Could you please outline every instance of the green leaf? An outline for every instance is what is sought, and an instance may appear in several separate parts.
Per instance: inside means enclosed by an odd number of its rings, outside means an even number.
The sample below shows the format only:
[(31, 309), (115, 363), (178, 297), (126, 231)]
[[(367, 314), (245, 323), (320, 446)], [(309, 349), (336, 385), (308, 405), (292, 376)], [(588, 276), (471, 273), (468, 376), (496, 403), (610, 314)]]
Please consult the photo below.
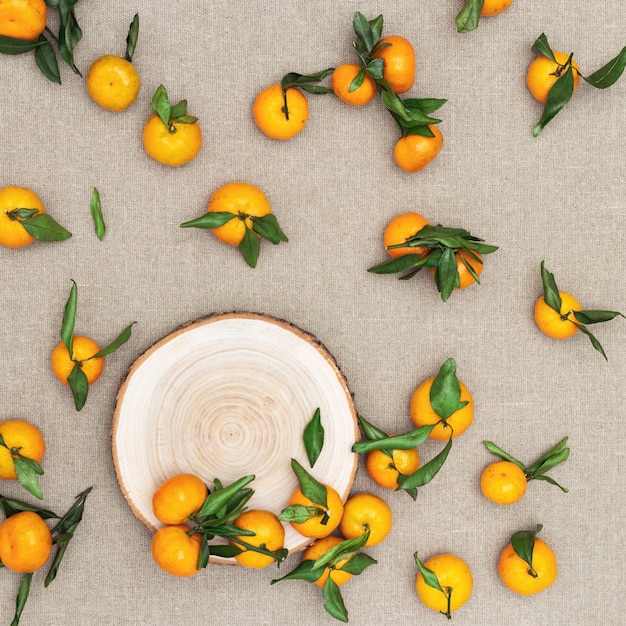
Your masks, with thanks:
[(597, 88), (603, 89), (611, 86), (620, 78), (626, 66), (626, 47), (624, 47), (616, 57), (587, 77), (582, 76), (586, 82)]
[(574, 91), (574, 81), (572, 65), (569, 63), (564, 73), (561, 74), (549, 91), (542, 115), (539, 121), (532, 132), (535, 137), (541, 134), (543, 129), (560, 111), (567, 103), (570, 99)]
[(324, 439), (324, 429), (321, 423), (321, 416), (320, 409), (317, 407), (312, 418), (305, 428), (303, 435), (303, 439), (308, 459), (311, 467), (313, 467), (319, 456), (323, 447)]
[(54, 540), (57, 546), (57, 551), (45, 579), (44, 584), (47, 587), (56, 577), (60, 564), (74, 533), (82, 519), (86, 499), (93, 487), (89, 487), (77, 496), (74, 503), (52, 529), (52, 533), (56, 536)]
[(323, 574), (325, 567), (313, 568), (315, 561), (308, 559), (300, 562), (296, 568), (281, 578), (271, 580), (270, 584), (272, 585), (284, 580), (304, 580), (308, 582), (314, 582)]
[(137, 42), (139, 29), (139, 17), (136, 13), (130, 25), (128, 33), (126, 40), (126, 44), (125, 59), (131, 62), (134, 54)]
[(23, 487), (38, 499), (43, 499), (42, 491), (38, 476), (43, 474), (44, 472), (40, 464), (36, 461), (18, 453), (13, 459), (14, 466), (19, 484)]
[(72, 279), (72, 286), (67, 300), (64, 309), (61, 328), (60, 332), (60, 336), (68, 352), (70, 359), (73, 359), (73, 340), (75, 323), (77, 306), (77, 287), (76, 282)]
[(175, 105), (171, 107), (170, 120), (178, 119), (186, 115), (187, 109), (187, 100), (183, 99)]
[(483, 442), (489, 451), (499, 457), (516, 465), (526, 474), (527, 470), (524, 464), (510, 455), (493, 443), (489, 441), (485, 441)]
[(325, 94), (333, 92), (332, 88), (325, 87), (320, 85), (314, 85), (304, 84), (299, 86), (303, 91), (314, 94)]
[(172, 108), (170, 104), (166, 88), (161, 83), (152, 98), (151, 105), (152, 110), (161, 120), (169, 129), (170, 124)]
[(461, 393), (459, 382), (456, 373), (456, 363), (453, 358), (449, 358), (442, 364), (437, 375), (433, 381), (430, 391), (430, 402), (433, 409), (444, 421), (467, 403), (462, 404), (460, 399)]
[(350, 559), (343, 565), (337, 569), (354, 575), (358, 575), (364, 571), (368, 567), (377, 563), (377, 561), (368, 555), (360, 552)]
[(173, 117), (172, 120), (179, 124), (192, 124), (198, 121), (198, 118), (194, 116), (188, 115), (180, 115), (182, 116)]
[(556, 481), (550, 477), (545, 475), (537, 475), (533, 477), (536, 480), (540, 480), (548, 482), (548, 483), (558, 487), (565, 493), (569, 493), (569, 489), (566, 488), (561, 485)]
[(132, 326), (136, 323), (134, 322), (130, 324), (110, 343), (88, 359), (87, 360), (104, 357), (113, 353), (129, 340), (131, 336), (132, 330)]
[(251, 216), (252, 228), (254, 232), (268, 240), (275, 245), (279, 244), (281, 241), (288, 242), (288, 238), (281, 229), (275, 216), (271, 213), (261, 217)]
[(223, 225), (233, 219), (237, 218), (236, 214), (229, 212), (208, 212), (199, 217), (181, 224), (180, 226), (184, 228), (189, 227), (193, 227), (207, 229), (213, 229)]
[(447, 99), (425, 98), (407, 98), (403, 100), (408, 109), (421, 111), (424, 114), (428, 114), (437, 110), (447, 102)]
[(545, 56), (551, 60), (556, 63), (557, 62), (553, 52), (549, 44), (545, 33), (542, 33), (537, 39), (534, 43), (532, 47), (532, 51), (536, 54)]
[(55, 513), (49, 510), (45, 509), (17, 500), (4, 497), (0, 495), (0, 506), (6, 518), (23, 511), (31, 511), (37, 513), (43, 520), (58, 518), (59, 516)]
[(382, 29), (383, 17), (381, 14), (374, 22), (376, 30), (376, 33), (372, 27), (372, 25), (360, 12), (356, 12), (353, 17), (353, 28), (357, 37), (357, 41), (361, 47), (360, 51), (370, 54), (372, 53), (376, 44), (378, 43)]
[(100, 197), (98, 189), (94, 187), (90, 202), (90, 208), (94, 224), (96, 234), (99, 240), (102, 241), (106, 232), (106, 228), (102, 213)]
[(239, 479), (227, 487), (215, 490), (208, 495), (196, 517), (200, 518), (206, 516), (216, 515), (220, 510), (229, 508), (227, 507), (232, 498), (237, 496), (237, 494), (241, 489), (254, 480), (255, 475), (248, 475)]
[(0, 53), (11, 55), (16, 55), (21, 54), (35, 50), (46, 43), (46, 38), (42, 42), (41, 38), (35, 41), (31, 41), (5, 36), (0, 36)]
[(20, 222), (26, 231), (38, 240), (48, 242), (61, 241), (71, 237), (71, 233), (61, 226), (51, 217), (48, 214), (40, 213)]
[(428, 437), (430, 433), (438, 424), (430, 424), (411, 430), (404, 434), (381, 437), (377, 439), (357, 442), (352, 447), (352, 451), (356, 453), (363, 454), (367, 453), (373, 450), (391, 450), (395, 449), (402, 450), (406, 450), (415, 448), (422, 444)]
[(10, 626), (18, 626), (22, 613), (28, 598), (33, 574), (31, 572), (26, 574), (22, 575), (16, 599), (16, 608), (13, 620)]
[(609, 321), (619, 316), (624, 317), (622, 313), (614, 311), (596, 310), (584, 310), (580, 311), (574, 311), (573, 314), (577, 321), (583, 324), (594, 324)]
[(222, 557), (225, 558), (232, 558), (243, 552), (242, 548), (232, 544), (225, 545), (212, 545), (208, 546), (209, 555)]
[(349, 92), (353, 92), (358, 90), (362, 85), (365, 78), (365, 71), (362, 67), (361, 69), (354, 78), (351, 82), (348, 89)]
[(317, 568), (329, 566), (333, 567), (342, 560), (350, 559), (358, 553), (366, 544), (370, 535), (370, 530), (358, 537), (344, 540), (329, 549), (315, 561), (315, 567)]
[(410, 490), (419, 488), (429, 483), (436, 475), (445, 463), (452, 446), (452, 435), (449, 439), (443, 450), (416, 471), (409, 475), (399, 475), (398, 480), (399, 489)]
[(342, 598), (339, 586), (336, 584), (330, 575), (326, 580), (322, 592), (323, 597), (326, 601), (324, 608), (330, 615), (342, 622), (348, 622), (348, 613)]
[(420, 268), (427, 264), (426, 258), (419, 254), (410, 253), (387, 260), (369, 268), (367, 271), (372, 273), (381, 274), (387, 274), (403, 272), (412, 268)]
[(291, 458), (291, 466), (295, 474), (302, 492), (305, 497), (309, 499), (312, 503), (316, 504), (326, 509), (328, 507), (327, 500), (327, 488), (304, 469), (304, 467), (296, 460)]
[(365, 436), (369, 440), (375, 440), (384, 439), (389, 436), (386, 433), (379, 429), (369, 422), (361, 415), (357, 415), (358, 421), (361, 428)]
[(257, 263), (260, 250), (260, 240), (258, 235), (246, 224), (245, 233), (239, 245), (239, 248), (245, 260), (250, 267), (255, 268)]
[(35, 61), (37, 66), (46, 77), (51, 81), (57, 84), (61, 84), (61, 80), (58, 63), (55, 52), (51, 44), (42, 33), (39, 38), (38, 42), (40, 43), (35, 50)]
[(546, 269), (544, 261), (541, 261), (541, 275), (544, 294), (544, 300), (546, 304), (560, 315), (561, 313), (562, 300), (553, 274)]
[(431, 570), (425, 566), (419, 558), (417, 551), (414, 554), (414, 559), (418, 569), (422, 576), (425, 582), (428, 586), (444, 593), (443, 589), (440, 584), (437, 575)]
[(75, 363), (73, 368), (67, 379), (69, 385), (73, 396), (76, 410), (79, 411), (83, 408), (87, 398), (88, 392), (88, 386), (89, 384), (86, 376), (83, 371), (80, 363)]
[(377, 58), (367, 62), (366, 67), (367, 71), (370, 75), (375, 81), (379, 82), (383, 80), (384, 70), (384, 58)]
[(282, 510), (278, 516), (278, 520), (289, 523), (296, 523), (300, 524), (317, 517), (322, 517), (325, 513), (324, 509), (316, 505), (308, 506), (297, 504), (288, 506)]
[(467, 0), (461, 11), (457, 15), (455, 20), (458, 33), (464, 33), (469, 32), (477, 28), (479, 23), (480, 14), (484, 4), (484, 0)]
[(516, 554), (529, 565), (529, 574), (536, 576), (532, 564), (532, 557), (535, 539), (537, 534), (542, 528), (542, 524), (537, 524), (536, 530), (524, 531), (518, 531), (511, 536), (511, 544)]
[[(569, 437), (565, 437), (555, 446), (549, 450), (530, 466), (527, 469), (527, 473), (529, 474), (529, 478), (536, 473), (543, 473), (544, 470), (540, 472), (540, 468), (545, 467), (550, 463), (550, 468), (563, 461), (566, 460), (569, 454), (569, 450), (566, 446)], [(555, 463), (551, 463), (554, 458), (562, 459)], [(566, 453), (566, 457), (562, 458), (563, 453)]]
[(435, 280), (437, 288), (441, 296), (442, 301), (446, 302), (457, 285), (459, 281), (459, 277), (455, 254), (452, 248), (446, 248), (443, 252), (435, 271)]
[(69, 0), (60, 0), (58, 4), (60, 23), (57, 40), (60, 55), (68, 65), (76, 74), (81, 75), (74, 62), (73, 55), (74, 49), (82, 37), (82, 32), (77, 22), (73, 8), (75, 1)]
[(608, 358), (602, 346), (599, 341), (584, 325), (580, 324), (575, 324), (578, 329), (589, 338), (594, 348), (608, 361)]

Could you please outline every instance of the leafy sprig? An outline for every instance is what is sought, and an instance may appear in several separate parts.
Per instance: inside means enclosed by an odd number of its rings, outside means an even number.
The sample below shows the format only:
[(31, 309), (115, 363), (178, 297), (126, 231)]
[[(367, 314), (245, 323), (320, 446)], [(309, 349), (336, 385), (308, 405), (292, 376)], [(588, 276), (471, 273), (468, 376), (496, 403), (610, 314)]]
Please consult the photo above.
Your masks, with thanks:
[(454, 289), (460, 286), (460, 278), (457, 265), (457, 254), (476, 282), (480, 283), (479, 276), (473, 264), (482, 264), (482, 260), (478, 254), (487, 254), (495, 252), (498, 248), (484, 243), (482, 239), (474, 236), (465, 229), (427, 225), (405, 241), (388, 247), (393, 248), (408, 247), (425, 248), (424, 252), (420, 254), (411, 253), (387, 260), (369, 268), (370, 272), (380, 274), (403, 273), (400, 279), (404, 280), (412, 277), (424, 267), (434, 268), (434, 276), (437, 287), (443, 301), (447, 301)]
[[(260, 237), (270, 241), (273, 245), (277, 245), (281, 242), (289, 242), (288, 238), (282, 230), (274, 213), (269, 213), (263, 216), (256, 216), (240, 211), (236, 214), (227, 211), (221, 212), (208, 212), (198, 218), (180, 224), (182, 228), (194, 227), (204, 229), (212, 229), (217, 228), (234, 219), (240, 219), (245, 224), (245, 234), (239, 245), (240, 251), (249, 266), (255, 269), (260, 253)], [(249, 220), (253, 226), (247, 225)]]
[(60, 336), (67, 350), (69, 357), (74, 363), (73, 369), (68, 376), (67, 380), (73, 395), (76, 410), (79, 411), (83, 408), (87, 398), (89, 382), (82, 368), (85, 361), (108, 356), (118, 349), (130, 339), (134, 322), (130, 324), (110, 343), (94, 354), (84, 359), (80, 360), (74, 358), (73, 349), (74, 332), (77, 309), (77, 284), (72, 280), (72, 286), (64, 308)]
[(8, 450), (14, 465), (15, 473), (20, 484), (23, 487), (38, 499), (42, 499), (43, 497), (41, 486), (39, 480), (39, 476), (43, 475), (44, 471), (39, 462), (20, 453), (21, 447), (9, 447), (6, 443), (2, 435), (0, 433), (0, 445)]
[(353, 539), (344, 540), (331, 548), (316, 560), (306, 559), (302, 560), (297, 567), (285, 576), (271, 581), (272, 585), (284, 580), (304, 580), (308, 582), (315, 582), (322, 576), (326, 568), (330, 570), (322, 591), (325, 602), (324, 608), (333, 617), (343, 622), (348, 622), (348, 613), (339, 588), (330, 574), (334, 571), (342, 571), (355, 575), (359, 575), (369, 566), (378, 563), (375, 559), (360, 551), (365, 545), (370, 535), (369, 530), (361, 536)]
[[(562, 299), (553, 274), (546, 269), (543, 259), (540, 264), (544, 299), (545, 303), (558, 314), (564, 322), (568, 322), (573, 324), (584, 334), (589, 338), (594, 348), (607, 360), (607, 356), (602, 346), (598, 340), (588, 329), (587, 325), (605, 322), (613, 319), (618, 316), (625, 317), (622, 313), (616, 311), (600, 310), (572, 310), (561, 313), (562, 303)], [(572, 314), (574, 319), (569, 318)]]
[[(53, 541), (53, 546), (56, 546), (56, 551), (44, 581), (44, 586), (47, 587), (57, 576), (61, 562), (71, 540), (83, 516), (85, 501), (93, 487), (89, 487), (77, 496), (74, 503), (62, 517), (49, 510), (39, 508), (17, 500), (6, 498), (0, 495), (0, 506), (7, 518), (22, 511), (29, 511), (37, 513), (43, 520), (52, 519), (58, 520), (51, 530)], [(16, 607), (14, 617), (11, 626), (18, 626), (24, 608), (28, 598), (34, 573), (29, 573), (22, 576), (16, 598)]]
[(562, 486), (553, 479), (545, 474), (557, 465), (566, 461), (569, 457), (570, 449), (566, 447), (568, 438), (566, 437), (555, 446), (549, 450), (530, 466), (526, 465), (506, 452), (490, 441), (483, 442), (489, 451), (497, 456), (518, 466), (524, 472), (527, 482), (534, 480), (540, 480), (545, 481), (560, 488), (564, 492), (568, 492), (568, 489)]
[[(574, 72), (579, 72), (573, 65), (571, 53), (563, 64), (558, 63), (546, 36), (543, 32), (533, 44), (532, 51), (539, 55), (543, 55), (557, 64), (557, 68), (554, 73), (557, 79), (550, 90), (540, 119), (533, 129), (533, 135), (536, 137), (540, 135), (544, 128), (561, 110), (570, 100), (574, 91)], [(626, 66), (626, 45), (618, 55), (594, 72), (588, 76), (580, 75), (585, 82), (598, 89), (604, 89), (613, 85), (621, 76)]]
[(18, 222), (31, 236), (40, 241), (47, 242), (61, 241), (69, 238), (73, 235), (46, 213), (42, 213), (36, 208), (16, 208), (5, 212), (10, 220)]
[(413, 556), (419, 572), (427, 585), (443, 593), (447, 602), (447, 608), (445, 612), (441, 611), (450, 621), (451, 619), (451, 600), (453, 591), (453, 587), (450, 586), (442, 587), (436, 574), (433, 570), (427, 568), (419, 558), (416, 551)]
[(175, 105), (171, 105), (167, 91), (163, 84), (160, 84), (152, 98), (151, 103), (151, 108), (155, 115), (159, 117), (168, 130), (169, 134), (175, 134), (177, 131), (175, 124), (192, 124), (198, 121), (198, 118), (187, 114), (187, 100), (183, 99)]

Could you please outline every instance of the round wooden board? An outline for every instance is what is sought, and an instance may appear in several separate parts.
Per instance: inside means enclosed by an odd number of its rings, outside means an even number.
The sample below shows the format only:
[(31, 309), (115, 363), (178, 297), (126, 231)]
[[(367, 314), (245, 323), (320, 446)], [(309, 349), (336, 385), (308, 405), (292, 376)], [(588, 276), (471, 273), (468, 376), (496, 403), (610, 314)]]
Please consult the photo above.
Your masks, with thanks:
[[(236, 312), (212, 315), (179, 328), (156, 343), (135, 361), (119, 389), (112, 427), (112, 450), (118, 482), (134, 514), (153, 532), (161, 525), (152, 512), (152, 494), (159, 484), (176, 473), (189, 472), (198, 475), (212, 488), (217, 477), (225, 486), (246, 475), (255, 474), (255, 479), (249, 486), (255, 490), (247, 508), (266, 509), (279, 513), (298, 484), (290, 464), (292, 457), (309, 469), (303, 438), (303, 430), (319, 407), (325, 436), (322, 452), (310, 473), (320, 481), (332, 485), (346, 500), (354, 480), (359, 457), (350, 450), (359, 434), (356, 410), (346, 381), (332, 356), (313, 336), (284, 321), (261, 314)], [(302, 549), (311, 542), (286, 524), (285, 546), (291, 553)], [(235, 560), (212, 557), (212, 562), (231, 563)]]

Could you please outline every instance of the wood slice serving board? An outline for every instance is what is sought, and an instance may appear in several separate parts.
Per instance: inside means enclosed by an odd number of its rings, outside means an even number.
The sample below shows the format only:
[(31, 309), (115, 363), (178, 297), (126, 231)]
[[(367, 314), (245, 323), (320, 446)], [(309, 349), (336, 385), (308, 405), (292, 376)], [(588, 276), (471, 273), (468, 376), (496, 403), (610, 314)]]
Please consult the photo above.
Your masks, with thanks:
[[(212, 315), (179, 328), (156, 343), (135, 361), (120, 387), (112, 427), (112, 450), (118, 482), (134, 514), (152, 531), (161, 526), (152, 511), (152, 494), (161, 482), (178, 473), (187, 472), (200, 476), (211, 489), (217, 477), (225, 486), (246, 475), (254, 474), (256, 479), (250, 485), (255, 491), (247, 506), (281, 512), (298, 483), (290, 465), (292, 457), (309, 469), (303, 439), (303, 430), (319, 407), (325, 436), (322, 452), (310, 473), (321, 482), (331, 484), (346, 500), (354, 480), (358, 458), (350, 449), (359, 435), (355, 406), (347, 384), (333, 357), (312, 335), (284, 321), (264, 315), (238, 312)], [(286, 524), (285, 546), (291, 552), (302, 550), (310, 541)], [(214, 562), (235, 562), (231, 560), (211, 557)]]

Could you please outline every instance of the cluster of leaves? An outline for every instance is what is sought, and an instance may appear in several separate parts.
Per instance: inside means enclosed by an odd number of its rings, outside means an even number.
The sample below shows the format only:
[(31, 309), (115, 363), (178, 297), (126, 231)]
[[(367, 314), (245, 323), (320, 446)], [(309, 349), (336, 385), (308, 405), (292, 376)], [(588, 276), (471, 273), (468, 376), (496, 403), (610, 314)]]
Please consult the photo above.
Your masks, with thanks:
[(566, 437), (538, 459), (532, 465), (528, 466), (516, 459), (493, 443), (489, 441), (485, 441), (484, 443), (488, 450), (497, 456), (518, 466), (525, 474), (527, 481), (534, 480), (540, 480), (545, 481), (560, 488), (564, 493), (569, 491), (545, 473), (568, 459), (570, 450), (566, 447), (568, 438)]
[(198, 118), (187, 114), (187, 100), (183, 99), (175, 105), (171, 105), (166, 89), (161, 83), (152, 98), (151, 103), (151, 107), (154, 114), (158, 116), (171, 134), (176, 134), (176, 130), (175, 123), (180, 124), (192, 124), (197, 122)]
[[(573, 324), (584, 334), (589, 338), (594, 348), (608, 361), (606, 354), (602, 346), (595, 336), (589, 331), (586, 325), (594, 324), (609, 321), (619, 316), (625, 317), (622, 313), (614, 311), (600, 310), (591, 310), (569, 311), (561, 314), (562, 300), (553, 274), (546, 269), (543, 260), (541, 263), (541, 275), (542, 279), (545, 303), (557, 313), (559, 314), (562, 320)], [(569, 318), (570, 314), (572, 314), (576, 321)]]
[[(63, 557), (73, 536), (82, 518), (86, 499), (92, 488), (90, 487), (78, 495), (74, 503), (62, 517), (52, 511), (32, 506), (21, 501), (0, 496), (0, 506), (7, 518), (14, 514), (25, 511), (31, 511), (37, 513), (43, 520), (52, 519), (58, 520), (51, 529), (53, 543), (56, 547), (55, 554), (44, 581), (44, 586), (47, 587), (56, 577)], [(17, 626), (28, 598), (33, 577), (33, 573), (28, 573), (23, 575), (20, 583), (16, 600), (16, 610), (11, 626)]]
[(404, 280), (412, 277), (424, 267), (434, 268), (434, 276), (437, 287), (443, 301), (447, 301), (454, 289), (459, 286), (460, 281), (457, 263), (457, 254), (462, 252), (461, 258), (465, 266), (478, 284), (480, 282), (478, 275), (468, 258), (481, 265), (483, 260), (475, 253), (486, 254), (495, 252), (498, 248), (492, 245), (485, 244), (482, 240), (463, 229), (426, 225), (415, 234), (404, 242), (389, 248), (412, 247), (425, 248), (424, 254), (407, 254), (387, 260), (368, 269), (368, 271), (379, 274), (404, 273), (400, 278)]
[(325, 602), (324, 608), (333, 617), (343, 622), (348, 622), (348, 613), (340, 591), (339, 587), (330, 574), (334, 570), (339, 570), (354, 575), (359, 575), (369, 566), (378, 563), (375, 559), (360, 551), (365, 545), (369, 537), (369, 531), (357, 538), (342, 541), (330, 549), (316, 560), (304, 559), (289, 573), (281, 578), (272, 580), (270, 585), (285, 580), (303, 580), (314, 583), (322, 576), (326, 568), (330, 570), (322, 591)]
[(61, 78), (55, 49), (52, 44), (56, 43), (60, 56), (72, 70), (76, 74), (81, 75), (75, 64), (73, 52), (82, 37), (82, 31), (76, 18), (74, 8), (78, 0), (45, 0), (47, 7), (57, 9), (59, 16), (59, 26), (58, 33), (53, 33), (47, 25), (45, 31), (34, 41), (23, 40), (4, 36), (0, 36), (0, 53), (15, 55), (34, 51), (37, 66), (46, 77), (53, 82), (61, 85)]
[[(430, 402), (433, 409), (440, 418), (445, 427), (450, 428), (450, 437), (444, 448), (436, 456), (409, 475), (398, 474), (398, 490), (404, 490), (415, 500), (417, 496), (417, 489), (431, 482), (443, 466), (448, 456), (452, 446), (452, 427), (445, 422), (457, 411), (465, 406), (467, 402), (460, 399), (461, 392), (459, 383), (456, 373), (456, 364), (454, 359), (450, 358), (443, 363), (430, 389)], [(413, 429), (403, 434), (390, 436), (372, 425), (359, 415), (359, 422), (366, 439), (355, 443), (352, 448), (353, 452), (364, 454), (376, 449), (380, 450), (393, 459), (393, 450), (407, 450), (416, 448), (424, 442), (438, 423), (427, 425)]]
[(129, 324), (113, 341), (93, 355), (81, 361), (74, 359), (73, 352), (73, 346), (74, 332), (77, 308), (77, 285), (73, 280), (69, 296), (65, 304), (60, 335), (63, 342), (74, 365), (72, 370), (67, 379), (69, 385), (73, 395), (76, 410), (80, 411), (86, 402), (89, 384), (86, 376), (82, 369), (84, 361), (107, 356), (114, 352), (130, 339), (133, 323)]
[[(543, 55), (559, 65), (555, 73), (558, 78), (550, 90), (539, 122), (535, 126), (533, 132), (534, 137), (540, 135), (545, 126), (555, 117), (568, 102), (574, 93), (574, 74), (577, 70), (572, 66), (572, 53), (563, 65), (558, 64), (553, 51), (548, 42), (546, 35), (542, 33), (533, 44), (532, 51), (539, 55)], [(588, 76), (581, 75), (584, 81), (596, 88), (603, 89), (610, 87), (620, 78), (626, 66), (626, 45), (616, 57)]]
[(17, 221), (31, 236), (40, 241), (48, 242), (61, 241), (69, 238), (73, 235), (46, 213), (40, 213), (38, 208), (29, 208), (19, 207), (6, 212), (6, 215), (13, 221)]
[[(213, 491), (208, 494), (202, 506), (196, 515), (191, 519), (192, 523), (190, 534), (199, 534), (203, 537), (198, 565), (198, 569), (203, 569), (208, 565), (211, 555), (226, 558), (232, 558), (244, 551), (249, 550), (270, 556), (280, 563), (287, 557), (288, 550), (269, 551), (263, 545), (255, 546), (243, 540), (240, 536), (254, 536), (255, 532), (242, 529), (233, 524), (234, 520), (246, 510), (246, 504), (253, 494), (254, 490), (246, 486), (256, 478), (253, 474), (243, 477), (225, 488), (219, 480), (215, 478)], [(228, 544), (215, 544), (209, 543), (217, 537), (228, 540)]]
[(21, 454), (19, 447), (9, 447), (6, 443), (3, 436), (0, 433), (0, 445), (8, 450), (12, 459), (16, 475), (20, 485), (40, 500), (44, 497), (39, 480), (39, 476), (43, 475), (44, 471), (41, 465), (35, 460)]
[[(239, 245), (239, 249), (248, 265), (253, 268), (256, 266), (260, 252), (260, 239), (264, 238), (276, 246), (281, 242), (288, 242), (288, 238), (282, 230), (274, 213), (269, 213), (263, 216), (254, 216), (241, 211), (237, 214), (226, 211), (217, 211), (215, 212), (208, 212), (199, 217), (181, 224), (183, 228), (192, 227), (204, 229), (213, 229), (223, 225), (234, 219), (240, 219), (245, 224), (245, 233)], [(252, 224), (251, 228), (248, 224), (249, 219)]]

